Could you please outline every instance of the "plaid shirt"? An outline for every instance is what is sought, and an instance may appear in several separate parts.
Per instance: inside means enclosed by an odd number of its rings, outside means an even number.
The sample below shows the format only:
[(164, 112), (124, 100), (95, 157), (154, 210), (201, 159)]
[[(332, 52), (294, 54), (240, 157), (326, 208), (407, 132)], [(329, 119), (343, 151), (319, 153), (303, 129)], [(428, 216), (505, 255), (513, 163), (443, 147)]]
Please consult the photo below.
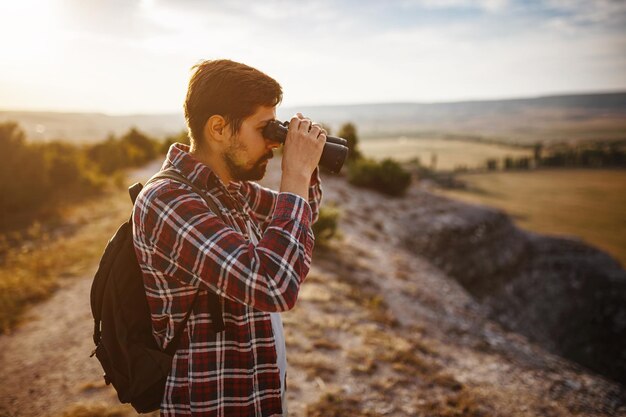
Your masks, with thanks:
[[(275, 344), (269, 312), (287, 311), (295, 305), (300, 286), (308, 272), (311, 261), (314, 238), (310, 225), (317, 219), (321, 193), (318, 171), (312, 176), (308, 204), (302, 197), (289, 193), (278, 193), (251, 182), (232, 182), (226, 187), (210, 168), (194, 159), (186, 145), (174, 144), (170, 148), (162, 169), (173, 167), (199, 187), (207, 191), (219, 205), (224, 222), (210, 210), (205, 201), (186, 185), (167, 179), (157, 180), (144, 188), (137, 199), (133, 214), (135, 248), (142, 271), (151, 314), (154, 336), (162, 348), (166, 348), (176, 332), (183, 331), (167, 382), (161, 408), (161, 416), (273, 416), (282, 414), (281, 389)], [(225, 330), (217, 335), (213, 330), (207, 295), (209, 291), (218, 294), (221, 300)], [(192, 305), (196, 292), (198, 299), (185, 327), (181, 329), (182, 321)], [(250, 240), (250, 233), (255, 234), (259, 244), (253, 245)]]

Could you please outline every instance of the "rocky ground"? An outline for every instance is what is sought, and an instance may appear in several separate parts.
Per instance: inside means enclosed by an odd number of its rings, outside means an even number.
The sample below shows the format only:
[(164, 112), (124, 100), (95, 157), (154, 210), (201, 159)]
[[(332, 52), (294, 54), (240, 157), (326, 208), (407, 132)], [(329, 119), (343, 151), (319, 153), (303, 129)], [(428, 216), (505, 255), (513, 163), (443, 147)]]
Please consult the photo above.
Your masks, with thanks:
[[(335, 203), (341, 210), (341, 237), (325, 250), (316, 250), (311, 271), (302, 288), (297, 306), (283, 315), (288, 349), (288, 392), (290, 415), (301, 416), (626, 416), (626, 390), (622, 386), (554, 354), (494, 320), (495, 304), (488, 300), (513, 281), (504, 278), (495, 287), (479, 278), (488, 268), (498, 276), (510, 269), (519, 278), (519, 258), (527, 242), (516, 238), (517, 229), (511, 226), (506, 233), (493, 227), (507, 243), (492, 243), (502, 249), (494, 263), (469, 262), (451, 267), (452, 261), (465, 253), (475, 260), (488, 257), (494, 247), (481, 249), (480, 231), (473, 244), (449, 247), (450, 240), (440, 240), (449, 251), (428, 250), (418, 242), (435, 241), (454, 224), (469, 224), (468, 218), (480, 219), (479, 210), (463, 214), (454, 203), (433, 194), (424, 186), (415, 185), (404, 198), (390, 199), (374, 192), (350, 187), (339, 177), (324, 177), (325, 204)], [(78, 279), (66, 279), (53, 297), (33, 309), (33, 318), (11, 334), (0, 336), (0, 416), (114, 416), (134, 415), (131, 408), (117, 406), (115, 393), (103, 384), (98, 362), (88, 356), (93, 347), (89, 294), (91, 276)], [(279, 177), (275, 169), (265, 184), (276, 186)]]

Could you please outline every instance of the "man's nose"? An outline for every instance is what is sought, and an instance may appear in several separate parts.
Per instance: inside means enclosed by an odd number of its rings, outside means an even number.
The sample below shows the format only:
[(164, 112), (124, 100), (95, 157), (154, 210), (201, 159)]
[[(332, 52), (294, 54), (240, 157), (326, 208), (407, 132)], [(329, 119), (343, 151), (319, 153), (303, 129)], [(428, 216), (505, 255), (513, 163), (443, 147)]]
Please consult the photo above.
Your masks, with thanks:
[(272, 150), (278, 148), (281, 144), (280, 142), (269, 139), (265, 139), (266, 145), (267, 148)]

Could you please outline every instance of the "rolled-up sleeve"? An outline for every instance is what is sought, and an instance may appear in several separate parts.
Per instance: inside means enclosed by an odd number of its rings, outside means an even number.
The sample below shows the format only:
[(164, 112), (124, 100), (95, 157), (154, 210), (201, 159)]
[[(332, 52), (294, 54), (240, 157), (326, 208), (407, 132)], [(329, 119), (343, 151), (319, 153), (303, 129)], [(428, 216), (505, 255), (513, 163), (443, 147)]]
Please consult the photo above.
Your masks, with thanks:
[(205, 201), (189, 189), (172, 185), (162, 185), (157, 192), (142, 193), (137, 201), (134, 214), (134, 225), (142, 230), (134, 236), (145, 236), (135, 240), (136, 253), (141, 256), (140, 263), (164, 275), (166, 279), (172, 278), (191, 286), (208, 289), (219, 295), (250, 306), (258, 310), (271, 312), (289, 310), (295, 305), (300, 287), (309, 270), (314, 239), (311, 229), (312, 213), (310, 204), (298, 195), (287, 193), (277, 193), (272, 197), (273, 212), (267, 218), (267, 226), (258, 244), (254, 245), (210, 210)]

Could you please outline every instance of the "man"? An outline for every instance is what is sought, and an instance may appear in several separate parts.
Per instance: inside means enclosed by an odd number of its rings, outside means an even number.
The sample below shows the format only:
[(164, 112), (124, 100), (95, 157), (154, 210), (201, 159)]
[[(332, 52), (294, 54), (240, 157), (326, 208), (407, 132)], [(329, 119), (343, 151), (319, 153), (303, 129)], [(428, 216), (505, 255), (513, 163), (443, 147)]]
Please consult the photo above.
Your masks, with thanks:
[[(291, 309), (297, 300), (299, 289), (309, 270), (314, 239), (310, 225), (317, 219), (322, 192), (317, 167), (326, 138), (324, 129), (298, 113), (291, 120), (283, 152), (280, 193), (251, 182), (263, 178), (272, 150), (280, 144), (263, 139), (262, 131), (265, 125), (276, 117), (276, 107), (282, 99), (282, 89), (276, 81), (254, 68), (228, 60), (204, 61), (194, 67), (185, 103), (185, 111), (191, 145), (173, 144), (161, 169), (174, 168), (207, 193), (220, 207), (221, 217), (211, 211), (206, 202), (186, 185), (167, 179), (157, 180), (144, 188), (137, 199), (133, 214), (135, 250), (142, 269), (155, 337), (162, 348), (166, 348), (177, 333), (182, 332), (161, 405), (161, 416), (267, 416), (286, 415), (285, 386), (286, 368), (285, 345), (279, 312)], [(209, 294), (219, 295), (225, 330), (216, 334), (213, 327)], [(180, 325), (194, 304), (185, 327)]]

